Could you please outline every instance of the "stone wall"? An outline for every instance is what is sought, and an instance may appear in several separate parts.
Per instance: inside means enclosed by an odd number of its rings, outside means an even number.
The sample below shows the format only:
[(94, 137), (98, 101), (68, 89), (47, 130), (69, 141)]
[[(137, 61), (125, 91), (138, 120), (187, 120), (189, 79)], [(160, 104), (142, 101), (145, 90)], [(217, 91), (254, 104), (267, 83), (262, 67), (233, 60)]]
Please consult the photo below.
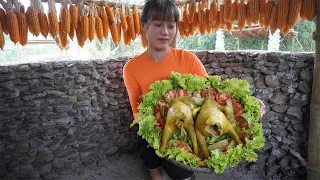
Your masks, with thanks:
[[(26, 64), (0, 67), (0, 177), (8, 177), (39, 178), (52, 179), (65, 174), (77, 173), (104, 160), (107, 156), (121, 151), (128, 152), (136, 149), (136, 128), (128, 129), (129, 125), (132, 119), (132, 115), (122, 76), (122, 67), (129, 58), (120, 58), (116, 60), (75, 61)], [(259, 153), (259, 160), (254, 163), (242, 163), (243, 169), (242, 173), (256, 173), (262, 178), (270, 177), (274, 179), (298, 179), (306, 177), (306, 170), (302, 162), (296, 157), (300, 155), (305, 159), (307, 155), (307, 143), (309, 112), (314, 54), (291, 54), (287, 53), (269, 54), (262, 52), (213, 52), (195, 52), (205, 66), (209, 74), (217, 74), (225, 78), (238, 77), (249, 81), (253, 95), (263, 100), (267, 106), (267, 112), (262, 120), (266, 142), (265, 146)]]

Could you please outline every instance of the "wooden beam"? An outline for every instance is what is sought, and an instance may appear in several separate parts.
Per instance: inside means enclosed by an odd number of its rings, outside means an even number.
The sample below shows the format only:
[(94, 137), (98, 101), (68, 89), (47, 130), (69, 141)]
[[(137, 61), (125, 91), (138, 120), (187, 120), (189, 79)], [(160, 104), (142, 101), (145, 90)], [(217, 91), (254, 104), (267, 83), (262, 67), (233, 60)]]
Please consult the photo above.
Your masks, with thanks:
[(309, 128), (308, 151), (308, 158), (307, 175), (307, 179), (310, 180), (320, 179), (320, 122), (320, 0), (317, 0), (317, 19), (316, 23), (315, 44), (316, 44), (315, 57), (313, 73), (313, 78), (312, 91), (310, 107), (310, 118)]
[[(85, 0), (84, 3), (86, 5), (87, 5), (93, 2), (97, 5), (99, 6), (106, 5), (113, 7), (121, 7), (122, 3), (123, 5), (124, 3), (107, 2), (103, 0), (96, 0), (98, 1), (92, 0)], [(144, 6), (143, 5), (133, 4), (125, 4), (127, 5), (130, 7), (128, 8), (133, 8), (133, 6), (135, 6), (139, 9), (140, 9)], [(70, 0), (72, 4), (77, 4), (78, 2), (78, 0)], [(56, 3), (60, 3), (63, 1), (61, 0), (55, 0)], [(40, 0), (43, 2), (48, 2), (48, 0)]]

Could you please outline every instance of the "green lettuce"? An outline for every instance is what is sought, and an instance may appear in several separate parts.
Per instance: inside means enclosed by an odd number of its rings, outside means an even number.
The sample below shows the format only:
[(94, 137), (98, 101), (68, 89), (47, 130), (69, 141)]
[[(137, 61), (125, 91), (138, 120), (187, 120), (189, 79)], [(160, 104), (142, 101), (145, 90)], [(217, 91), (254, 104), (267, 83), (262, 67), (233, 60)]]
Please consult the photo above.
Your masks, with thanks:
[(230, 79), (222, 80), (220, 76), (210, 76), (207, 78), (195, 75), (187, 74), (182, 74), (173, 72), (168, 78), (168, 80), (157, 81), (150, 86), (150, 92), (141, 97), (143, 101), (138, 105), (139, 113), (137, 116), (140, 122), (139, 125), (138, 135), (139, 135), (146, 139), (150, 146), (154, 148), (158, 156), (176, 160), (177, 161), (188, 165), (191, 167), (198, 167), (201, 163), (201, 159), (194, 155), (179, 148), (171, 147), (166, 148), (163, 153), (159, 151), (162, 128), (153, 128), (157, 123), (154, 114), (154, 108), (158, 100), (160, 100), (165, 93), (171, 89), (184, 89), (190, 92), (203, 90), (211, 87), (215, 88), (220, 92), (230, 93), (232, 97), (240, 101), (243, 106), (244, 106), (245, 112), (242, 116), (248, 121), (249, 129), (243, 130), (244, 132), (252, 135), (252, 137), (247, 140), (245, 145), (240, 144), (226, 152), (222, 152), (218, 150), (213, 150), (210, 157), (204, 161), (206, 167), (211, 168), (217, 173), (223, 173), (226, 168), (235, 166), (238, 163), (243, 159), (252, 162), (257, 160), (257, 154), (255, 151), (260, 149), (264, 146), (264, 142), (262, 125), (260, 122), (260, 105), (257, 99), (251, 95), (249, 83), (245, 80), (238, 79), (234, 78)]
[(196, 76), (189, 74), (185, 74), (175, 73), (173, 72), (169, 77), (168, 79), (170, 80), (172, 84), (174, 89), (184, 89), (188, 91), (188, 92), (199, 91), (210, 87), (210, 82), (207, 82), (207, 79), (204, 77), (200, 76)]

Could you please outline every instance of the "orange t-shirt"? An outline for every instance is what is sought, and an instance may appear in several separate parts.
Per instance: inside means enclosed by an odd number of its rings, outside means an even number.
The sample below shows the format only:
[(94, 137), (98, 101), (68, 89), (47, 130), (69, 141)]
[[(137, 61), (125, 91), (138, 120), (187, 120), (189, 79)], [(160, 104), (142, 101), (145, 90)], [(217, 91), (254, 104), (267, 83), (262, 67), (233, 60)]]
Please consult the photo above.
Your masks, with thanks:
[(149, 86), (157, 80), (162, 80), (167, 79), (171, 72), (178, 72), (182, 74), (188, 73), (197, 75), (207, 77), (208, 75), (201, 61), (192, 53), (188, 51), (171, 48), (169, 48), (169, 52), (164, 59), (158, 62), (152, 61), (146, 52), (128, 61), (125, 65), (123, 71), (123, 77), (124, 81), (129, 97), (130, 103), (135, 116), (138, 112), (137, 106), (141, 101), (140, 96), (146, 94), (149, 90)]

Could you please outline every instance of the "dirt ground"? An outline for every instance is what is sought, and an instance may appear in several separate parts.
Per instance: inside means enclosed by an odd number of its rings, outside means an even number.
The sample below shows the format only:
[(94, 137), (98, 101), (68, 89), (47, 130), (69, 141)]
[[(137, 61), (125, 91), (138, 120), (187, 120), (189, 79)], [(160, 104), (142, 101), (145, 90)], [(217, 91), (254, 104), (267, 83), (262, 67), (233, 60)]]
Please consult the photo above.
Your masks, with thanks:
[[(60, 176), (57, 180), (151, 180), (148, 170), (144, 167), (140, 159), (136, 153), (119, 153), (115, 155), (110, 157), (109, 157), (98, 165), (87, 168), (82, 172), (76, 175), (72, 175)], [(213, 173), (205, 173), (195, 172), (195, 180), (205, 180), (209, 179), (220, 180), (227, 180), (252, 179), (256, 180), (261, 179), (266, 179), (260, 177), (256, 174), (243, 174), (242, 167), (241, 165), (234, 168), (226, 169), (225, 173), (217, 175)], [(163, 170), (163, 180), (171, 180)]]

